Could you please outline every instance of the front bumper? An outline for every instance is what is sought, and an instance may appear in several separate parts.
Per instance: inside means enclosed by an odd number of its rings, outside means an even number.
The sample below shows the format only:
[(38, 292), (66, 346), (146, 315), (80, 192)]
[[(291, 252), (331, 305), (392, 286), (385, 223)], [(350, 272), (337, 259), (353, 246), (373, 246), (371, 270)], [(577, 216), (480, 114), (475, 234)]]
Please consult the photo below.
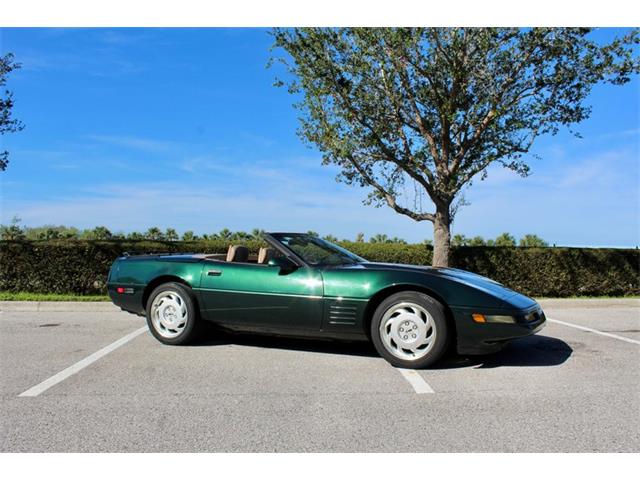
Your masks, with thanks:
[[(457, 351), (461, 354), (484, 354), (498, 351), (510, 340), (527, 336), (537, 333), (546, 325), (545, 315), (539, 304), (535, 303), (527, 308), (510, 310), (500, 309), (482, 309), (471, 307), (452, 307), (457, 333)], [(480, 313), (489, 317), (493, 316), (500, 317), (512, 317), (514, 321), (510, 323), (476, 323), (471, 315)]]

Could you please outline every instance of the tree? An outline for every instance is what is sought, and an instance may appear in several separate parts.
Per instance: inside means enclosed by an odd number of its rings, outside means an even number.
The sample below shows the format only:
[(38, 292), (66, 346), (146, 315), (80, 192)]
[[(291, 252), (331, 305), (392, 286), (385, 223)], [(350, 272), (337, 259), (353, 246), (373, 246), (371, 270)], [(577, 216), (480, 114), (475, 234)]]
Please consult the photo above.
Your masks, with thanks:
[(171, 228), (166, 228), (164, 236), (165, 236), (165, 240), (170, 241), (176, 241), (180, 238), (179, 237), (175, 229)]
[(11, 221), (10, 225), (0, 225), (0, 239), (5, 240), (13, 240), (13, 241), (25, 239), (25, 234), (24, 230), (21, 225), (21, 220), (18, 216), (14, 216)]
[(103, 226), (96, 226), (90, 233), (90, 238), (94, 240), (107, 240), (111, 238), (113, 236), (110, 230)]
[(547, 247), (548, 243), (544, 240), (538, 236), (534, 234), (527, 234), (519, 240), (519, 246), (524, 247)]
[(385, 234), (376, 234), (376, 235), (370, 238), (369, 242), (372, 243), (389, 243), (389, 239), (387, 235)]
[(464, 202), (460, 192), (476, 178), (485, 179), (487, 166), (495, 162), (525, 177), (530, 171), (524, 157), (538, 136), (557, 133), (560, 127), (568, 127), (589, 117), (591, 110), (584, 102), (594, 85), (599, 83), (624, 84), (639, 70), (639, 62), (632, 52), (639, 36), (636, 29), (604, 46), (590, 39), (588, 28), (393, 28), (297, 28), (273, 30), (275, 45), (287, 53), (278, 58), (287, 67), (292, 79), (286, 83), (291, 94), (301, 94), (296, 107), (302, 112), (300, 136), (322, 152), (324, 164), (335, 164), (340, 168), (339, 181), (368, 188), (369, 194), (364, 203), (383, 204), (414, 220), (432, 222), (434, 230), (434, 266), (447, 266), (449, 261), (450, 227), (457, 210)]
[(355, 242), (359, 243), (363, 243), (365, 240), (365, 238), (364, 233), (360, 233), (362, 232), (358, 233), (356, 237)]
[(482, 236), (476, 236), (468, 240), (468, 246), (486, 246), (486, 243)]
[(462, 234), (455, 234), (451, 239), (451, 245), (457, 247), (461, 246), (465, 246), (468, 244), (468, 240), (466, 236)]
[(182, 236), (182, 241), (195, 241), (198, 239), (194, 232), (189, 230), (189, 231), (184, 232)]
[(494, 242), (494, 246), (501, 247), (511, 247), (516, 246), (516, 242), (515, 238), (511, 235), (509, 233), (505, 232), (500, 235), (496, 238)]
[(135, 231), (128, 233), (127, 238), (129, 240), (135, 240), (135, 241), (139, 240), (143, 240), (145, 237), (145, 235), (139, 232)]
[(52, 226), (42, 227), (38, 233), (37, 238), (39, 240), (51, 240), (60, 238), (60, 231), (56, 228)]
[(164, 240), (164, 235), (162, 231), (157, 227), (151, 227), (145, 232), (144, 236), (146, 239), (156, 241), (160, 241)]
[(225, 240), (229, 240), (232, 238), (233, 234), (228, 228), (223, 228), (216, 236), (221, 239)]
[(93, 229), (92, 235), (93, 233), (93, 238), (97, 240), (106, 240), (112, 238), (112, 234), (110, 230), (104, 226), (98, 226)]
[(262, 239), (263, 232), (264, 233), (265, 233), (263, 229), (254, 228), (251, 232), (251, 238), (255, 240), (259, 240)]
[[(12, 110), (14, 105), (13, 98), (13, 93), (6, 89), (0, 96), (0, 135), (19, 131), (24, 128), (24, 124), (19, 120), (12, 118)], [(22, 66), (18, 63), (14, 62), (14, 56), (11, 52), (3, 56), (0, 56), (0, 87), (5, 87), (8, 74)], [(9, 161), (8, 159), (9, 151), (4, 151), (0, 153), (0, 171), (4, 171), (7, 167)]]
[(242, 241), (249, 240), (253, 237), (252, 236), (251, 234), (243, 231), (237, 231), (232, 234), (231, 239), (234, 240)]
[(333, 235), (329, 234), (326, 235), (321, 238), (329, 242), (336, 243), (338, 242), (338, 238)]
[(406, 240), (403, 239), (398, 237), (394, 237), (389, 240), (389, 243), (400, 244), (407, 244)]

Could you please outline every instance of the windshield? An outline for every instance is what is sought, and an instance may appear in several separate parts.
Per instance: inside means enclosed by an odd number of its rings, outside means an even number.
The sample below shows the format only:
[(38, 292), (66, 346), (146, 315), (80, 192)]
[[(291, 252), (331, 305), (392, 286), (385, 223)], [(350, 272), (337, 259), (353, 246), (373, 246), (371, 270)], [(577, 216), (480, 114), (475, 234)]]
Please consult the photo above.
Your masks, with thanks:
[(311, 265), (330, 265), (353, 264), (367, 261), (366, 260), (343, 248), (330, 242), (308, 234), (293, 234), (275, 233), (271, 236), (286, 246), (307, 263)]

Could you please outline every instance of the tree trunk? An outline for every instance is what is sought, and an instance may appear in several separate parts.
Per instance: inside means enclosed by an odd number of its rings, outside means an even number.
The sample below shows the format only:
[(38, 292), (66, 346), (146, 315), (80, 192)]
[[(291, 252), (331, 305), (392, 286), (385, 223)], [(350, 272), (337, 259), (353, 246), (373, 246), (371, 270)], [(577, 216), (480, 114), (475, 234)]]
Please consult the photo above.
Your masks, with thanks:
[(449, 209), (449, 205), (437, 206), (434, 224), (434, 249), (432, 262), (432, 266), (437, 267), (449, 267), (449, 262), (450, 240), (451, 239), (450, 230), (451, 218)]

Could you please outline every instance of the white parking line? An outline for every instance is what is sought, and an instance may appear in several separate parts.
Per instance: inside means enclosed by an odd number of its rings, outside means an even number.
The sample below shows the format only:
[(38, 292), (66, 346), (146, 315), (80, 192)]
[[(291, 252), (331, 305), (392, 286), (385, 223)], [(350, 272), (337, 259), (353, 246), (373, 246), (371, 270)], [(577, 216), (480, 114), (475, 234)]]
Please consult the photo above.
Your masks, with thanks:
[(411, 385), (414, 389), (416, 393), (420, 394), (435, 393), (431, 387), (416, 370), (410, 369), (396, 368)]
[(45, 391), (55, 385), (59, 383), (105, 356), (116, 349), (132, 340), (149, 329), (145, 326), (138, 329), (128, 334), (67, 368), (29, 389), (19, 395), (19, 397), (34, 397)]
[(593, 333), (630, 343), (640, 345), (640, 341), (626, 337), (605, 332), (575, 324), (554, 319), (547, 318), (547, 321), (554, 323), (560, 324), (566, 326)]

